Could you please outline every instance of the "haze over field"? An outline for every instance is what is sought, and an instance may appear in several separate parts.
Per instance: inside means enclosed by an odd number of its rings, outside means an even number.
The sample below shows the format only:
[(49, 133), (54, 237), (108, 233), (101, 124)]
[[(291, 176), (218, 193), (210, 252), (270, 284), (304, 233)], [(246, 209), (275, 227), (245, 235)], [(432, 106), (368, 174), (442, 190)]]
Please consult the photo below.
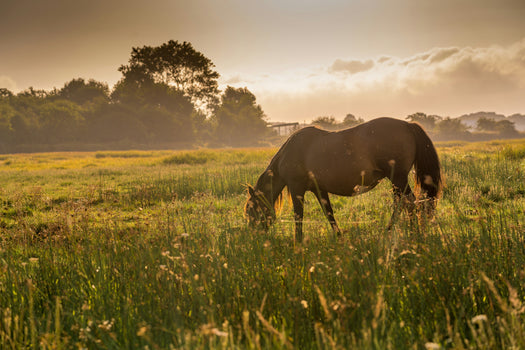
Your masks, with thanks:
[(17, 92), (30, 87), (45, 89), (59, 88), (74, 77), (91, 78), (114, 85), (120, 78), (119, 66), (127, 62), (132, 47), (161, 44), (171, 39), (190, 42), (215, 63), (222, 86), (246, 87), (254, 93), (270, 121), (308, 121), (320, 115), (331, 115), (341, 119), (347, 112), (366, 119), (379, 116), (403, 117), (416, 111), (453, 117), (480, 110), (493, 111), (507, 115), (525, 112), (525, 6), (523, 0), (399, 1), (288, 0), (284, 1), (206, 0), (184, 1), (155, 0), (151, 1), (81, 1), (51, 0), (43, 2), (24, 0), (0, 0), (0, 86)]

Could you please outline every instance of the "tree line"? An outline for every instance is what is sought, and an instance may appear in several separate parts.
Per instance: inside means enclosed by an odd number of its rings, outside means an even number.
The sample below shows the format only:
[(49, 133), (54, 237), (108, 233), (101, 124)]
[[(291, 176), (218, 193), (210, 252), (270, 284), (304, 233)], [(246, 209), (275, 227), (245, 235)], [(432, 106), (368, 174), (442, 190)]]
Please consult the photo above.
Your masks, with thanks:
[[(442, 117), (437, 115), (428, 115), (421, 112), (413, 113), (404, 118), (409, 121), (419, 123), (429, 134), (432, 139), (441, 141), (452, 140), (480, 141), (484, 140), (516, 138), (525, 137), (525, 135), (516, 130), (515, 124), (509, 120), (496, 120), (486, 117), (478, 118), (474, 127), (469, 127), (459, 118)], [(357, 118), (352, 114), (347, 114), (345, 118), (340, 122), (332, 116), (321, 116), (314, 119), (311, 123), (324, 129), (331, 130), (339, 130), (357, 125), (365, 121), (361, 118)]]
[(523, 137), (524, 135), (517, 131), (514, 123), (508, 120), (495, 120), (484, 117), (477, 119), (475, 126), (471, 127), (467, 126), (460, 118), (443, 117), (435, 115), (429, 115), (419, 112), (410, 115), (406, 117), (407, 120), (418, 123), (424, 127), (433, 139), (438, 140), (455, 140), (478, 141), (494, 139), (506, 139)]
[(236, 88), (229, 86), (222, 92), (218, 87), (219, 74), (214, 69), (214, 64), (188, 42), (171, 41), (156, 47), (146, 46), (133, 48), (128, 63), (119, 67), (122, 77), (111, 90), (106, 83), (78, 78), (65, 83), (62, 88), (49, 91), (30, 88), (16, 94), (4, 88), (0, 88), (0, 153), (63, 150), (80, 150), (98, 148), (190, 147), (197, 143), (212, 146), (246, 146), (259, 144), (267, 135), (266, 117), (255, 96), (246, 88)]
[[(133, 47), (129, 61), (117, 69), (123, 75), (113, 88), (102, 82), (77, 78), (65, 83), (62, 88), (49, 91), (30, 88), (16, 94), (4, 88), (0, 88), (0, 153), (70, 150), (120, 149), (131, 148), (189, 148), (195, 145), (212, 147), (261, 145), (276, 137), (267, 126), (266, 117), (254, 94), (246, 88), (236, 88), (229, 86), (223, 91), (219, 91), (218, 82), (219, 74), (211, 60), (198, 51), (190, 43), (170, 40), (160, 46)], [(477, 140), (521, 137), (510, 120), (495, 121), (489, 118), (478, 118), (475, 130), (469, 129), (461, 120), (420, 113), (410, 114), (405, 119), (420, 123), (435, 140)], [(320, 116), (311, 123), (329, 130), (336, 130), (362, 124), (364, 120), (348, 113), (341, 123), (331, 116)]]

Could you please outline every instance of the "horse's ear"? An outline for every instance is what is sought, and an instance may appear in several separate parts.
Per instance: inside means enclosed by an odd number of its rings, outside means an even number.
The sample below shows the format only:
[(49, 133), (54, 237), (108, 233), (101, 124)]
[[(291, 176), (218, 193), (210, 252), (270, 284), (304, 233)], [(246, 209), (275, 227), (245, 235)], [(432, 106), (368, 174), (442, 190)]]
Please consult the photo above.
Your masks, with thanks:
[(254, 197), (256, 196), (254, 188), (250, 185), (248, 184), (247, 186), (249, 194), (250, 194), (250, 196)]

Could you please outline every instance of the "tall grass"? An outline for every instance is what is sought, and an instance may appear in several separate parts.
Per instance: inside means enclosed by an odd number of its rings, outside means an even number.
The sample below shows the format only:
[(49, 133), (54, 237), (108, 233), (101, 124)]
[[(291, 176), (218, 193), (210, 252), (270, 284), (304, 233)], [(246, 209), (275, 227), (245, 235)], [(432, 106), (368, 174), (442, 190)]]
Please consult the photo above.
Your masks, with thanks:
[(447, 183), (435, 222), (427, 224), (403, 218), (389, 232), (385, 228), (391, 213), (391, 191), (386, 181), (373, 191), (355, 198), (334, 197), (333, 206), (345, 236), (336, 240), (312, 195), (306, 198), (305, 243), (294, 246), (291, 208), (286, 206), (279, 220), (268, 233), (249, 230), (243, 219), (244, 183), (254, 182), (276, 150), (209, 151), (113, 156), (92, 154), (62, 155), (70, 163), (63, 169), (52, 168), (57, 155), (37, 156), (38, 165), (23, 157), (8, 156), (12, 163), (26, 163), (25, 167), (0, 166), (0, 285), (0, 348), (292, 348), (458, 349), (525, 348), (525, 306), (524, 183), (525, 163), (523, 158), (507, 154), (507, 147), (519, 149), (520, 144), (477, 144), (445, 145), (439, 149)]

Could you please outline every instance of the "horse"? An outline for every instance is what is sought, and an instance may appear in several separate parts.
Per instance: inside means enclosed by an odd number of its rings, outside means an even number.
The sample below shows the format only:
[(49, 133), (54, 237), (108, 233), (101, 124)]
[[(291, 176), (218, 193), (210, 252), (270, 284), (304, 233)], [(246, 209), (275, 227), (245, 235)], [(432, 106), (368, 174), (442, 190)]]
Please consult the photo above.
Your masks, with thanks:
[(314, 126), (305, 127), (292, 134), (277, 152), (254, 186), (248, 185), (248, 198), (243, 211), (250, 225), (267, 230), (276, 218), (276, 212), (282, 205), (286, 187), (293, 205), (296, 241), (301, 242), (303, 237), (302, 226), (305, 194), (308, 190), (315, 195), (334, 232), (339, 236), (341, 231), (335, 219), (328, 194), (343, 196), (355, 196), (373, 189), (383, 178), (388, 178), (392, 184), (394, 196), (394, 209), (389, 227), (393, 224), (399, 207), (403, 206), (411, 213), (418, 202), (408, 182), (408, 174), (414, 165), (416, 192), (426, 198), (421, 201), (427, 202), (430, 214), (434, 212), (436, 200), (441, 193), (442, 181), (440, 163), (435, 147), (427, 134), (419, 124), (391, 118), (378, 118), (341, 131), (327, 131)]

